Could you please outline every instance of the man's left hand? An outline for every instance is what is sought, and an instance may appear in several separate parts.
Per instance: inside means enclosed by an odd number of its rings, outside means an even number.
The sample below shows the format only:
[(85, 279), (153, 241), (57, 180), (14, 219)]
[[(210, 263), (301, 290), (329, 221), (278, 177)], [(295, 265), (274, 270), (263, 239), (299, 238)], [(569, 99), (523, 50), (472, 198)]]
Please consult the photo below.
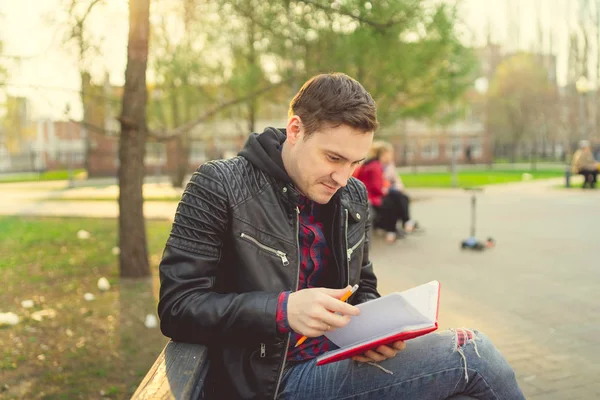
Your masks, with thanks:
[(406, 347), (405, 341), (398, 341), (388, 345), (384, 345), (380, 346), (373, 350), (370, 350), (360, 356), (355, 356), (352, 358), (354, 361), (365, 362), (379, 362), (396, 356), (397, 352), (404, 350)]

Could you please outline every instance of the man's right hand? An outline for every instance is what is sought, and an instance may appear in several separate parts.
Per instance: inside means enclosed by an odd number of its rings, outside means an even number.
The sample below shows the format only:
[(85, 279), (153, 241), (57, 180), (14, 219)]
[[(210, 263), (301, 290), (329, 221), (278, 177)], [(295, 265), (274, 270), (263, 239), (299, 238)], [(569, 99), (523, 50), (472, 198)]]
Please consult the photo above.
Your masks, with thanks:
[[(350, 321), (350, 317), (359, 315), (360, 311), (357, 307), (339, 300), (352, 286), (341, 289), (313, 288), (300, 290), (289, 295), (287, 307), (287, 315), (289, 326), (297, 333), (310, 337), (316, 337), (321, 336), (327, 331), (346, 326)], [(333, 314), (336, 312), (342, 315)]]

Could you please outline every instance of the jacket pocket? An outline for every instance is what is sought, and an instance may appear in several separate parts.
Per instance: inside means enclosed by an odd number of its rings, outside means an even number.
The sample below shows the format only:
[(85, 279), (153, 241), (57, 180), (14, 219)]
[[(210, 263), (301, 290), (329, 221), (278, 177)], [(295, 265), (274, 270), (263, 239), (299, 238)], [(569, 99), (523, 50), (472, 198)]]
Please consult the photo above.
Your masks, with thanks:
[(359, 240), (353, 245), (348, 248), (347, 251), (347, 257), (348, 261), (350, 261), (352, 257), (352, 255), (358, 248), (363, 242), (365, 239), (366, 235), (364, 232), (363, 234)]
[(262, 243), (253, 237), (245, 233), (240, 233), (240, 237), (250, 243), (251, 243), (259, 248), (264, 251), (280, 258), (283, 266), (289, 265), (289, 261), (286, 253), (280, 250), (273, 248)]

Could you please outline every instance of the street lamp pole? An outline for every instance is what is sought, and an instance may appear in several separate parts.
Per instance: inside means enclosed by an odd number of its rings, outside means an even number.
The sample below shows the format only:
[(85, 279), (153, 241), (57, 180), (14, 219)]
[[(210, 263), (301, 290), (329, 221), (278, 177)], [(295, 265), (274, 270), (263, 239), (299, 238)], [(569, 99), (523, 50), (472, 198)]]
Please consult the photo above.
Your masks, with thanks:
[(455, 146), (455, 130), (454, 128), (452, 129), (451, 142), (452, 155), (451, 162), (452, 186), (454, 188), (458, 187), (457, 168), (457, 158)]
[(71, 105), (67, 104), (65, 109), (66, 121), (67, 137), (68, 141), (67, 143), (68, 151), (67, 159), (68, 177), (68, 187), (71, 188), (74, 186), (73, 182), (72, 159), (72, 133), (70, 120), (69, 116), (70, 112), (70, 106)]
[(485, 75), (476, 79), (474, 85), (475, 89), (484, 101), (485, 103), (483, 114), (483, 135), (481, 139), (482, 146), (481, 151), (485, 154), (485, 145), (489, 150), (489, 157), (488, 168), (491, 169), (493, 162), (493, 147), (491, 134), (490, 130), (489, 115), (489, 103), (487, 95), (488, 90), (489, 86), (489, 80)]
[(580, 139), (583, 140), (587, 139), (588, 134), (587, 131), (587, 126), (586, 103), (586, 95), (589, 90), (589, 82), (585, 76), (581, 76), (576, 83), (576, 89), (579, 95), (579, 109), (580, 131)]
[[(453, 114), (452, 119), (452, 125), (450, 138), (451, 140), (451, 183), (453, 188), (458, 187), (457, 166), (457, 157), (454, 144), (455, 140), (456, 132), (456, 121), (453, 119), (457, 116)], [(454, 96), (455, 86), (455, 70), (456, 66), (453, 64), (451, 64), (449, 60), (446, 60), (445, 63), (448, 67), (450, 75), (450, 89), (452, 100), (450, 101), (455, 102)], [(452, 102), (452, 109), (453, 113), (456, 113), (456, 105)]]

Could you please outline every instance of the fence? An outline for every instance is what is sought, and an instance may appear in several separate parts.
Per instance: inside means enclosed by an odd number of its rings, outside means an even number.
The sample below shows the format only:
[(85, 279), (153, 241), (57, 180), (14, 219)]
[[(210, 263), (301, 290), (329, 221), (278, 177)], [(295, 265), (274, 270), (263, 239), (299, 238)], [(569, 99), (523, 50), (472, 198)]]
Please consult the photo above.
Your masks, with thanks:
[(84, 163), (85, 157), (83, 152), (74, 152), (58, 151), (53, 153), (51, 157), (46, 153), (31, 151), (30, 152), (12, 153), (4, 152), (0, 154), (0, 173), (37, 173), (56, 170), (65, 170), (69, 168), (76, 169), (84, 168)]

